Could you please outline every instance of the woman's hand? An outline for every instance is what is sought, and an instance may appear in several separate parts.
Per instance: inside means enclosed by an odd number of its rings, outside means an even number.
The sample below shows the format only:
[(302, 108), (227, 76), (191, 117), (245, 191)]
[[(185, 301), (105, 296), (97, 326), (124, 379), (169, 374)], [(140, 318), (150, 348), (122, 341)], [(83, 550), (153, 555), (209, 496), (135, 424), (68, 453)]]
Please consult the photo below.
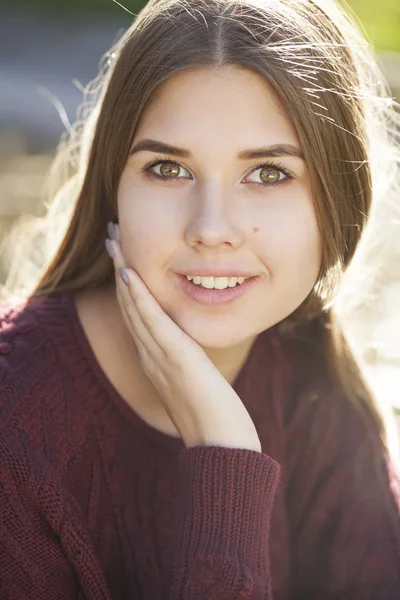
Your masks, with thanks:
[[(254, 424), (242, 402), (231, 386), (216, 368), (199, 345), (188, 335), (166, 314), (137, 273), (126, 267), (120, 242), (118, 226), (111, 224), (109, 228), (109, 236), (115, 238), (106, 242), (107, 248), (114, 261), (117, 297), (123, 317), (136, 345), (142, 369), (159, 393), (168, 414), (175, 425), (187, 447), (199, 445), (211, 445), (249, 449), (261, 452), (261, 446)], [(120, 271), (121, 267), (126, 278), (127, 284), (123, 283)]]

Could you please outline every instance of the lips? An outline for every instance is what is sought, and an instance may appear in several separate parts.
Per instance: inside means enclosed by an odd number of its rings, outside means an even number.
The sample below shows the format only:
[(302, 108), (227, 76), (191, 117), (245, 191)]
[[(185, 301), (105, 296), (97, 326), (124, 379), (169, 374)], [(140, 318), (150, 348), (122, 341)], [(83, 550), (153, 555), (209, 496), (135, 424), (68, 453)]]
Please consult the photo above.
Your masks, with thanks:
[(197, 268), (193, 268), (193, 269), (185, 271), (180, 272), (179, 274), (184, 276), (219, 277), (242, 277), (247, 278), (256, 276), (257, 274), (248, 271), (237, 269), (227, 268), (223, 269), (221, 268), (207, 269)]

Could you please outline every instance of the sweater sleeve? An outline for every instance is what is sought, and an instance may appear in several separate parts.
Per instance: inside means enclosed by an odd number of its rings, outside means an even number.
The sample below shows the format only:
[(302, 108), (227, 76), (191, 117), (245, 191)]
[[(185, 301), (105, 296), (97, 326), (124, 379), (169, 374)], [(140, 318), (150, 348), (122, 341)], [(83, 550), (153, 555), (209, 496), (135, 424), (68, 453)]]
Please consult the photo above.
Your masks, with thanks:
[(291, 524), (293, 559), (293, 600), (397, 600), (400, 596), (400, 493), (399, 478), (391, 461), (386, 454), (376, 425), (362, 416), (356, 407), (340, 393), (333, 393), (324, 397), (303, 398), (289, 428), (289, 439), (301, 439), (306, 441), (300, 451), (294, 444), (288, 451), (287, 464), (289, 474), (286, 495)]
[(269, 456), (252, 450), (228, 448), (216, 446), (197, 446), (182, 450), (179, 459), (179, 485), (170, 550), (170, 563), (167, 571), (163, 597), (167, 600), (271, 600), (269, 560), (269, 542), (270, 517), (281, 466)]
[(68, 500), (60, 483), (51, 473), (51, 467), (46, 472), (33, 453), (28, 440), (21, 432), (21, 447), (14, 437), (3, 431), (0, 440), (0, 597), (4, 600), (77, 600), (87, 598), (110, 600), (110, 596), (98, 562), (78, 510), (74, 505), (72, 499)]
[[(46, 368), (53, 364), (48, 358), (44, 337), (33, 319), (26, 313), (14, 318), (13, 308), (0, 306), (0, 599), (5, 600), (78, 600), (82, 599), (110, 600), (109, 592), (78, 506), (63, 484), (61, 474), (56, 469), (51, 446), (43, 433), (47, 413), (41, 413), (40, 400), (42, 387), (36, 375), (46, 376)], [(59, 434), (62, 419), (46, 422), (55, 436)]]

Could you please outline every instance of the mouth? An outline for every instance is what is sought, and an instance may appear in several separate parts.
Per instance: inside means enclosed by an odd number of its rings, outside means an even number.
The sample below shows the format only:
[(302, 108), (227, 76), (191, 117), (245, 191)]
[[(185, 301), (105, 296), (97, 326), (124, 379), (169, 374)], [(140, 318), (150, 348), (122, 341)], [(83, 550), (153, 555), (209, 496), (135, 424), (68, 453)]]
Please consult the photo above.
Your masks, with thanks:
[[(231, 285), (220, 289), (214, 287), (215, 281), (208, 281), (215, 278), (201, 278), (200, 284), (193, 281), (194, 277), (188, 279), (186, 275), (176, 274), (180, 290), (190, 299), (203, 305), (212, 306), (230, 303), (248, 294), (252, 288), (256, 285), (260, 278), (259, 276), (252, 276), (245, 278), (232, 278)], [(209, 286), (205, 288), (202, 284)]]

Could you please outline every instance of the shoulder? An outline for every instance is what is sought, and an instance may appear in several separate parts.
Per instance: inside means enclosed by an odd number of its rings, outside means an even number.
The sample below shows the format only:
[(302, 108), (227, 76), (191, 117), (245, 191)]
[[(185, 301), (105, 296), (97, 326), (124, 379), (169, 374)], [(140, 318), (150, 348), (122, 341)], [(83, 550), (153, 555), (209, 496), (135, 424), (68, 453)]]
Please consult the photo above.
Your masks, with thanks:
[[(291, 475), (302, 472), (307, 474), (310, 489), (323, 478), (328, 476), (336, 480), (343, 479), (343, 489), (358, 486), (358, 493), (372, 496), (370, 482), (375, 481), (378, 490), (387, 489), (392, 485), (398, 488), (399, 482), (395, 458), (389, 454), (382, 436), (382, 426), (377, 417), (381, 412), (372, 391), (369, 399), (357, 394), (357, 398), (349, 398), (339, 381), (332, 376), (324, 350), (321, 334), (313, 323), (311, 335), (301, 334), (283, 336), (283, 344), (287, 359), (293, 363), (292, 377), (286, 415), (286, 446), (287, 470)], [(400, 507), (400, 488), (397, 492)], [(365, 489), (361, 492), (365, 482)]]
[(0, 303), (0, 413), (9, 408), (10, 403), (23, 395), (33, 384), (41, 365), (46, 364), (46, 339), (43, 333), (43, 329), (37, 317), (37, 308), (40, 304), (39, 300), (11, 298)]
[[(51, 462), (64, 453), (68, 446), (68, 437), (72, 435), (73, 424), (71, 420), (71, 413), (68, 409), (68, 399), (73, 396), (65, 369), (60, 358), (56, 342), (51, 337), (63, 321), (61, 304), (64, 297), (58, 293), (51, 297), (40, 297), (25, 299), (10, 299), (0, 302), (0, 454), (13, 458), (14, 462), (21, 455), (45, 459)], [(64, 329), (69, 326), (63, 324)]]
[(0, 302), (0, 407), (4, 409), (5, 405), (9, 404), (12, 395), (14, 400), (31, 390), (41, 375), (48, 370), (50, 365), (55, 360), (54, 347), (43, 320), (43, 315), (54, 301), (41, 297), (27, 299), (11, 298)]

